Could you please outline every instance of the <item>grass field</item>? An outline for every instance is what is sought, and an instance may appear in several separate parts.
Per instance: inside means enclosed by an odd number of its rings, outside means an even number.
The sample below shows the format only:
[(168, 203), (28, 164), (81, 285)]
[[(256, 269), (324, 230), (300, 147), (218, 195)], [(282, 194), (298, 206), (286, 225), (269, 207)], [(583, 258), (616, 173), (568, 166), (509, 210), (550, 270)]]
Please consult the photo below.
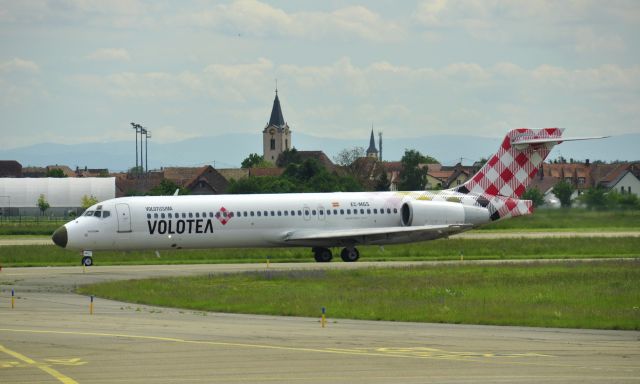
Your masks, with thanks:
[[(496, 239), (444, 239), (426, 242), (381, 247), (367, 246), (359, 248), (362, 261), (417, 260), (449, 260), (460, 259), (461, 254), (465, 260), (486, 259), (581, 258), (640, 257), (640, 237), (623, 237), (619, 238), (590, 238)], [(120, 252), (112, 251), (94, 252), (94, 262), (98, 265), (154, 264), (229, 263), (265, 262), (268, 256), (271, 262), (313, 262), (313, 257), (309, 248), (280, 248), (262, 249), (220, 249), (160, 251), (159, 259), (153, 251)], [(0, 265), (7, 267), (14, 266), (53, 266), (80, 265), (79, 253), (52, 246), (29, 245), (31, 246), (0, 246)], [(334, 260), (339, 260), (339, 249), (334, 249)]]
[(295, 271), (281, 272), (267, 271), (228, 275), (109, 282), (80, 288), (78, 292), (129, 302), (208, 311), (318, 317), (322, 306), (326, 307), (329, 319), (342, 318), (400, 321), (508, 325), (639, 330), (640, 323), (640, 261), (600, 262), (482, 266), (459, 266), (361, 269), (357, 270)]
[(616, 230), (620, 229), (631, 230), (640, 230), (640, 211), (628, 210), (591, 211), (583, 209), (577, 209), (539, 209), (535, 211), (533, 215), (522, 216), (510, 219), (498, 221), (481, 227), (477, 230), (483, 231), (490, 230), (608, 230)]

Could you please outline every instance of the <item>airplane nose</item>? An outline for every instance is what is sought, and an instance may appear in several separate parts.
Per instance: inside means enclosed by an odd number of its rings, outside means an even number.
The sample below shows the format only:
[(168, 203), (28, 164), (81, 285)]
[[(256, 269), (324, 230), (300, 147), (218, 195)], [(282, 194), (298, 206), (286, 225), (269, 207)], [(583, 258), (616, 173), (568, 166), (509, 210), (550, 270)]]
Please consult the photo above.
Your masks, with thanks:
[(68, 238), (66, 226), (63, 225), (54, 232), (52, 236), (52, 239), (55, 244), (63, 248), (65, 248), (67, 244), (68, 240)]

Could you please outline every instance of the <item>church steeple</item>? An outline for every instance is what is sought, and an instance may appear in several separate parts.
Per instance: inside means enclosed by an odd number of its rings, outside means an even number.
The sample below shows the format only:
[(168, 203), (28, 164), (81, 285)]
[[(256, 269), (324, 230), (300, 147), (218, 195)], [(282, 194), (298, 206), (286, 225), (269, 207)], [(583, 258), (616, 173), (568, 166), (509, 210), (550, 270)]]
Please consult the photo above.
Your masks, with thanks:
[(370, 138), (370, 142), (369, 147), (366, 152), (367, 157), (373, 157), (378, 158), (378, 150), (376, 149), (373, 129), (372, 127)]
[(275, 98), (273, 104), (271, 115), (268, 125), (272, 125), (278, 127), (284, 127), (285, 123), (282, 112), (280, 102), (278, 96), (278, 91), (276, 87), (275, 94)]
[(285, 151), (291, 149), (291, 132), (288, 125), (285, 121), (283, 117), (280, 101), (278, 95), (278, 90), (276, 85), (275, 96), (269, 121), (263, 131), (263, 158), (267, 161), (271, 162), (275, 164), (280, 154)]

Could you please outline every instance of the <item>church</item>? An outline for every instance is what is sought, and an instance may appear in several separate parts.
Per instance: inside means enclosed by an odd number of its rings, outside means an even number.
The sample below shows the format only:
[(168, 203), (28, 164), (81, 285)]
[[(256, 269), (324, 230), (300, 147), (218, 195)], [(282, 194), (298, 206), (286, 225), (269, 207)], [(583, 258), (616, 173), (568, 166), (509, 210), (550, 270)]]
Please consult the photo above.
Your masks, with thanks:
[(292, 148), (291, 133), (290, 128), (284, 119), (278, 95), (277, 87), (275, 93), (276, 93), (269, 122), (268, 122), (263, 131), (263, 157), (265, 160), (275, 164), (280, 154)]

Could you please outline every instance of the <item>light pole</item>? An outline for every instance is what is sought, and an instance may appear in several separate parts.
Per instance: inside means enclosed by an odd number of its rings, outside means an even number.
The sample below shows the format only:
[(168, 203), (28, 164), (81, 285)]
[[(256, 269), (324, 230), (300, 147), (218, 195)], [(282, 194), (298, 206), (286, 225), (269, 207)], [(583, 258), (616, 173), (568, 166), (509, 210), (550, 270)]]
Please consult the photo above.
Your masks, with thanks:
[(136, 164), (134, 169), (137, 171), (138, 167), (138, 147), (137, 140), (138, 134), (140, 131), (141, 126), (140, 125), (133, 122), (130, 123), (135, 132), (136, 132), (135, 141), (136, 160), (135, 164)]
[(151, 138), (151, 132), (145, 129), (145, 139), (146, 137), (145, 144), (145, 156), (146, 172), (148, 176), (148, 139)]

